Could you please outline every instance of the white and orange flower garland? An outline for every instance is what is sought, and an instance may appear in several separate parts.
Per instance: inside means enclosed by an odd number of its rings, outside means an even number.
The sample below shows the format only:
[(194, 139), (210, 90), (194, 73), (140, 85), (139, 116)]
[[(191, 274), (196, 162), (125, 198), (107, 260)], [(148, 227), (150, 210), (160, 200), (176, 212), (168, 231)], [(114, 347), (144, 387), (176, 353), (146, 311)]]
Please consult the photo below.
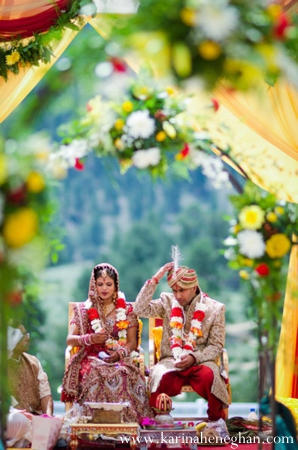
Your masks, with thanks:
[[(110, 338), (105, 343), (106, 348), (112, 351), (116, 351), (120, 348), (125, 346), (127, 342), (127, 330), (129, 325), (129, 321), (127, 320), (125, 294), (119, 291), (118, 294), (118, 298), (116, 304), (116, 326), (118, 329), (118, 340)], [(88, 298), (85, 302), (85, 308), (87, 312), (91, 327), (95, 333), (99, 333), (103, 328), (98, 311), (97, 309), (92, 306), (92, 302)], [(137, 366), (139, 362), (139, 353), (136, 351), (132, 351), (129, 355), (132, 360)]]
[(183, 335), (183, 331), (185, 320), (184, 312), (182, 307), (175, 298), (172, 302), (172, 309), (170, 319), (170, 326), (172, 329), (172, 336), (170, 340), (172, 353), (175, 360), (179, 360), (182, 355), (186, 355), (193, 352), (195, 350), (196, 342), (197, 338), (202, 336), (202, 323), (205, 317), (206, 305), (200, 301), (196, 302), (195, 310), (191, 322), (190, 331), (188, 335)]

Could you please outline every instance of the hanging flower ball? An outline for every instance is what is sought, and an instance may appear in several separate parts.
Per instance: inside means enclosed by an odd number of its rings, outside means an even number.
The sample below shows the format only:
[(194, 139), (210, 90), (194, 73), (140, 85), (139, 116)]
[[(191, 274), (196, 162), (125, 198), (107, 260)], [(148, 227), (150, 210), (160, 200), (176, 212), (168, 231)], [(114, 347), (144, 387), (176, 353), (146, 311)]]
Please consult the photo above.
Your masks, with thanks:
[(280, 258), (287, 254), (290, 249), (291, 245), (291, 243), (289, 239), (285, 234), (281, 233), (278, 233), (273, 235), (267, 240), (266, 245), (266, 252), (269, 256), (269, 257), (273, 259), (276, 258)]
[(38, 217), (35, 211), (31, 209), (27, 208), (22, 208), (17, 211), (8, 215), (5, 219), (3, 229), (3, 236), (5, 241), (7, 245), (13, 248), (17, 248), (21, 247), (31, 241), (37, 233), (38, 229)]

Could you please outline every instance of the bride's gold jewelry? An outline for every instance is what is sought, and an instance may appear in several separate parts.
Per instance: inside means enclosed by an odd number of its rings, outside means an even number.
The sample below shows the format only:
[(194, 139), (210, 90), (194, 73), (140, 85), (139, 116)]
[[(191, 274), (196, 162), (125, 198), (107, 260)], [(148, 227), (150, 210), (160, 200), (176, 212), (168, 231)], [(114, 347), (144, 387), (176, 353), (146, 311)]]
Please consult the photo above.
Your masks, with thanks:
[(107, 270), (108, 269), (104, 268), (101, 273), (101, 276), (104, 278), (106, 278), (107, 274)]
[(112, 303), (105, 306), (104, 304), (103, 308), (105, 316), (107, 316), (113, 311), (115, 307), (114, 303)]

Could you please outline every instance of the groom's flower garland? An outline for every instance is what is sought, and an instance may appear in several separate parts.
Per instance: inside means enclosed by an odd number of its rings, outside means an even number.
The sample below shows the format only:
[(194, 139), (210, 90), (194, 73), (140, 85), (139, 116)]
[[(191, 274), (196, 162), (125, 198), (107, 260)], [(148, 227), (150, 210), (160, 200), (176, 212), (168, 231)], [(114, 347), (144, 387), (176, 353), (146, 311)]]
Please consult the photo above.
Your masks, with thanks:
[(190, 331), (188, 335), (185, 335), (184, 341), (185, 341), (183, 346), (183, 331), (185, 320), (184, 312), (178, 301), (174, 299), (172, 302), (172, 309), (170, 317), (170, 326), (172, 329), (172, 336), (170, 340), (172, 353), (175, 360), (179, 360), (182, 355), (186, 355), (193, 352), (195, 350), (196, 342), (197, 338), (202, 336), (202, 323), (205, 317), (206, 305), (200, 301), (196, 302), (195, 310), (192, 317)]
[[(118, 340), (110, 338), (105, 343), (106, 348), (110, 350), (115, 351), (120, 348), (124, 348), (127, 342), (127, 331), (129, 324), (126, 314), (126, 303), (123, 292), (118, 292), (118, 298), (116, 304), (116, 326), (118, 329)], [(87, 312), (91, 327), (95, 333), (99, 333), (103, 328), (98, 311), (95, 307), (92, 306), (92, 302), (88, 298), (85, 302), (85, 308)], [(137, 362), (139, 354), (135, 351), (132, 351), (129, 356), (133, 359), (134, 362)]]

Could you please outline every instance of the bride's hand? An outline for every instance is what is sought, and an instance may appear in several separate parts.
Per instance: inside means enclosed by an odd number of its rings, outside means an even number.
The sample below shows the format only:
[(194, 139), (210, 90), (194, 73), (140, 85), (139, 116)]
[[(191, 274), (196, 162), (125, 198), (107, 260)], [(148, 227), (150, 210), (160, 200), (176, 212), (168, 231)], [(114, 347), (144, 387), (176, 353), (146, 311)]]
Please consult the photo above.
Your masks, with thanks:
[(92, 336), (92, 343), (95, 344), (101, 344), (105, 343), (108, 338), (108, 332), (103, 329), (98, 333), (94, 333)]
[(117, 351), (113, 352), (111, 352), (109, 357), (104, 358), (103, 361), (109, 363), (114, 363), (120, 360), (120, 357)]

